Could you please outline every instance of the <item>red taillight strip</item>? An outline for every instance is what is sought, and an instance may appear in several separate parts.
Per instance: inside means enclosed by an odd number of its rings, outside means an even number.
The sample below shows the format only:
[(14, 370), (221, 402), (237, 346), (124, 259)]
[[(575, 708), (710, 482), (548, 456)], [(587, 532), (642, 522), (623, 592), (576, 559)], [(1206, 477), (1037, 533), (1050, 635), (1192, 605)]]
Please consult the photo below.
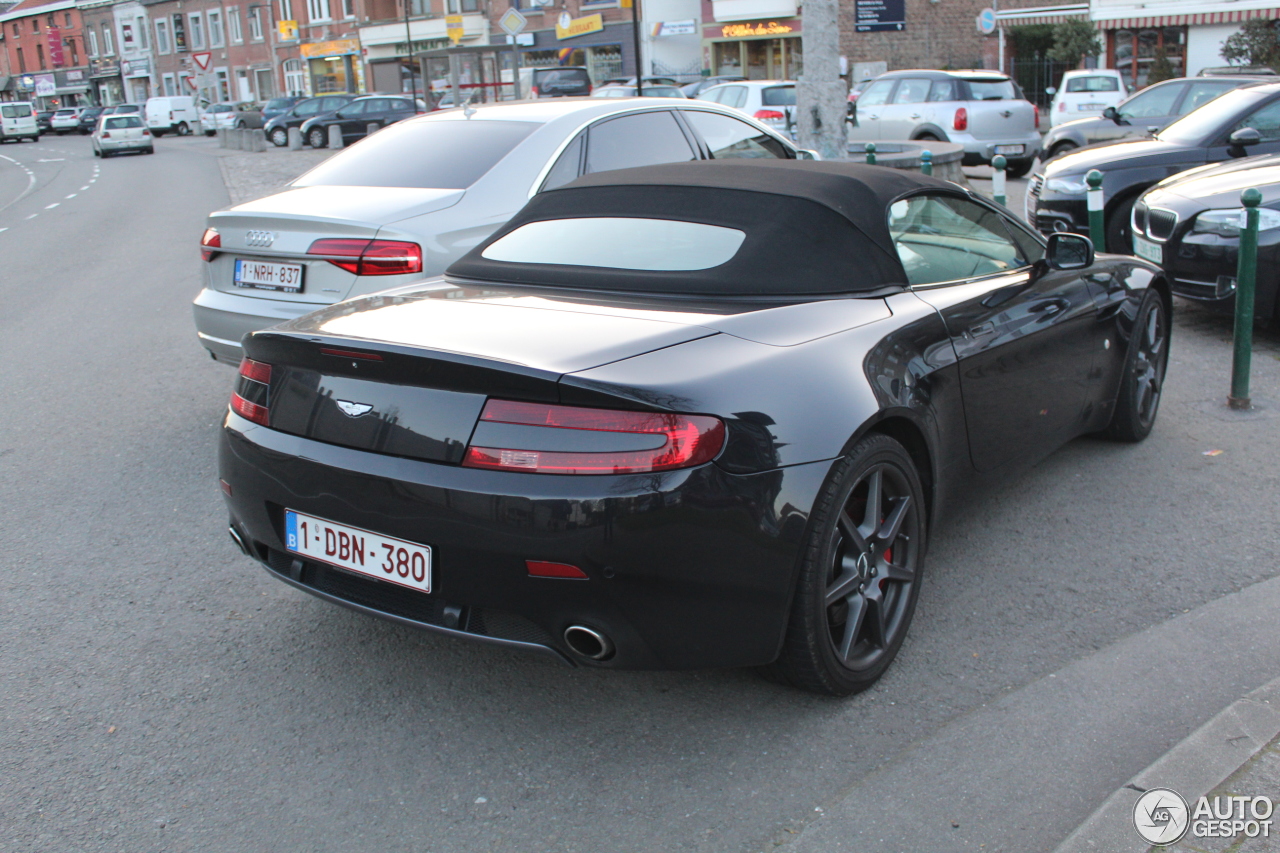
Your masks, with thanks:
[(571, 579), (589, 579), (588, 575), (575, 565), (544, 561), (526, 560), (526, 565), (529, 576), (535, 577)]
[(418, 273), (423, 271), (422, 252), (419, 244), (405, 241), (375, 240), (346, 238), (327, 238), (313, 241), (306, 254), (319, 257), (340, 268), (358, 275), (367, 276)]
[(231, 397), (230, 406), (233, 412), (255, 423), (265, 426), (269, 426), (269, 410), (265, 407), (248, 401), (238, 393), (233, 392)]
[(383, 361), (383, 357), (377, 354), (322, 347), (320, 350), (321, 354), (338, 357), (380, 362)]
[(249, 380), (266, 385), (270, 385), (272, 369), (270, 364), (259, 362), (243, 357), (239, 367), (239, 375)]
[(207, 228), (203, 234), (200, 242), (202, 259), (207, 262), (210, 261), (220, 253), (212, 250), (221, 248), (220, 234), (215, 228)]
[(663, 435), (667, 439), (659, 448), (648, 450), (625, 450), (598, 452), (551, 451), (479, 446), (468, 447), (462, 464), (467, 467), (549, 474), (622, 474), (657, 472), (701, 465), (714, 459), (724, 445), (725, 429), (723, 422), (712, 416), (583, 408), (490, 399), (481, 415), (482, 421), (567, 430)]

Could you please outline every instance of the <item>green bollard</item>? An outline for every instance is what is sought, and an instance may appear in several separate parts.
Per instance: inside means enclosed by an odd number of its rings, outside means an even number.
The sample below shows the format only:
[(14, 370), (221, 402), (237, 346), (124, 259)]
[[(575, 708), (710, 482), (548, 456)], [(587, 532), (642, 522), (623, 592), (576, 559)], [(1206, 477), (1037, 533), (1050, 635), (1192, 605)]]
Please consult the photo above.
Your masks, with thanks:
[(864, 146), (866, 162), (867, 165), (876, 165), (876, 145), (872, 142), (867, 142)]
[(993, 196), (996, 203), (1003, 206), (1007, 206), (1006, 185), (1006, 177), (1007, 161), (1003, 155), (996, 155), (992, 160), (993, 176), (992, 180), (993, 186)]
[(932, 156), (932, 152), (926, 149), (921, 152), (920, 158), (921, 160), (921, 173), (927, 176), (932, 176), (933, 172)]
[(1096, 169), (1092, 169), (1086, 174), (1087, 190), (1087, 202), (1090, 238), (1094, 245), (1095, 251), (1106, 251), (1104, 211), (1104, 200), (1101, 186), (1103, 178), (1102, 173)]
[(1228, 400), (1229, 407), (1236, 410), (1251, 409), (1250, 383), (1252, 332), (1253, 328), (1259, 221), (1258, 207), (1263, 197), (1257, 188), (1247, 188), (1240, 194), (1244, 208), (1244, 225), (1239, 234), (1238, 263), (1235, 299), (1234, 339), (1231, 390)]

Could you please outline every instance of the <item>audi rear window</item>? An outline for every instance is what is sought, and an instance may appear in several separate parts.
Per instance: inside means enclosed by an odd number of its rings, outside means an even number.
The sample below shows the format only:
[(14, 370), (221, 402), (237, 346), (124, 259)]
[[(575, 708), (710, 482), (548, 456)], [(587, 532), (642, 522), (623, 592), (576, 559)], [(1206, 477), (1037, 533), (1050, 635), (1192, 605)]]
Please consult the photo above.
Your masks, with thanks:
[(427, 120), (394, 124), (349, 149), (343, 150), (296, 180), (292, 186), (358, 186), (412, 188), (462, 189), (472, 185), (541, 125), (530, 122), (483, 120)]
[(1011, 80), (967, 79), (968, 84), (971, 91), (971, 99), (980, 101), (1017, 99), (1017, 94)]

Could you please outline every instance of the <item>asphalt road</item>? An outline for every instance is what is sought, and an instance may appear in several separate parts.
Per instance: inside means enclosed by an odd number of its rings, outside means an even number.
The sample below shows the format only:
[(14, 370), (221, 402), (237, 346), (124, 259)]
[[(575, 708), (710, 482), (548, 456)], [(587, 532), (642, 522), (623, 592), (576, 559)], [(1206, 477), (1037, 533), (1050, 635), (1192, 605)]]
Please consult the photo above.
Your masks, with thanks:
[[(1149, 441), (1134, 447), (1080, 439), (972, 504), (937, 530), (915, 624), (898, 661), (877, 689), (845, 701), (821, 699), (763, 682), (749, 672), (623, 673), (572, 670), (518, 654), (420, 634), (336, 608), (274, 582), (230, 545), (214, 471), (214, 439), (233, 373), (207, 359), (194, 340), (189, 307), (199, 281), (198, 239), (205, 214), (228, 201), (214, 157), (194, 140), (161, 138), (155, 155), (94, 160), (84, 137), (50, 138), (1, 148), (0, 241), (0, 543), (0, 851), (672, 851), (756, 851), (784, 847), (853, 786), (875, 784), (876, 772), (946, 724), (1133, 634), (1276, 575), (1280, 540), (1274, 406), (1249, 419), (1231, 419), (1214, 403), (1225, 394), (1229, 325), (1197, 311), (1180, 311), (1162, 419)], [(1111, 788), (1085, 771), (1068, 781), (1075, 798), (1032, 826), (1010, 824), (992, 849), (1050, 850)], [(1255, 360), (1255, 395), (1280, 401), (1280, 338), (1264, 333)], [(1177, 722), (1152, 724), (1147, 747), (1181, 738)], [(1172, 692), (1151, 702), (1191, 701)]]

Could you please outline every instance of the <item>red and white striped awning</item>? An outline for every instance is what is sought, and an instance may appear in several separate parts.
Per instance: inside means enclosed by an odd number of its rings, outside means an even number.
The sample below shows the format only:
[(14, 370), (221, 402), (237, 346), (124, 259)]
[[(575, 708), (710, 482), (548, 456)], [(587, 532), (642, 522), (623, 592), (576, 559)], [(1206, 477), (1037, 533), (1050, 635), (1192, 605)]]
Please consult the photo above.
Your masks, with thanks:
[(1089, 14), (1089, 3), (1071, 3), (1061, 5), (1011, 9), (1002, 9), (996, 12), (997, 25), (1002, 27), (1038, 24), (1053, 24), (1069, 18), (1087, 18)]
[(1109, 20), (1096, 21), (1098, 29), (1125, 29), (1231, 23), (1241, 22), (1257, 18), (1277, 18), (1280, 14), (1280, 7), (1267, 9), (1239, 10), (1180, 15), (1167, 15), (1163, 16), (1124, 18)]

